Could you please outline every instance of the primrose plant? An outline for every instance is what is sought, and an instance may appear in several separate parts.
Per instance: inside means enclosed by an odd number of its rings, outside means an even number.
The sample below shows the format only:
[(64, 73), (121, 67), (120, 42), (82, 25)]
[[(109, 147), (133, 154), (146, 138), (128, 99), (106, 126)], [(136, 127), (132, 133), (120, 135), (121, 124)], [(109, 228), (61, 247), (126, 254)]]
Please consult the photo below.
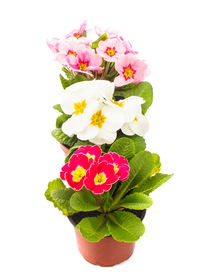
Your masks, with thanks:
[(139, 239), (144, 232), (144, 227), (140, 213), (152, 205), (152, 201), (149, 194), (169, 179), (172, 175), (160, 173), (161, 167), (159, 155), (146, 151), (146, 145), (143, 137), (148, 130), (149, 125), (145, 114), (152, 103), (153, 95), (152, 85), (144, 80), (148, 72), (147, 64), (142, 60), (138, 58), (138, 52), (132, 49), (131, 44), (123, 39), (118, 33), (110, 30), (102, 31), (96, 26), (97, 40), (93, 42), (87, 37), (86, 23), (84, 22), (79, 29), (75, 30), (61, 38), (55, 38), (47, 42), (56, 59), (62, 66), (61, 82), (64, 89), (60, 94), (60, 103), (53, 107), (60, 113), (56, 121), (56, 127), (51, 134), (69, 151), (61, 170), (59, 178), (49, 183), (48, 188), (45, 194), (47, 199), (53, 202), (55, 207), (62, 211), (64, 215), (71, 217), (79, 217), (75, 226), (88, 241), (96, 242), (107, 236), (112, 236), (116, 241), (133, 242)]

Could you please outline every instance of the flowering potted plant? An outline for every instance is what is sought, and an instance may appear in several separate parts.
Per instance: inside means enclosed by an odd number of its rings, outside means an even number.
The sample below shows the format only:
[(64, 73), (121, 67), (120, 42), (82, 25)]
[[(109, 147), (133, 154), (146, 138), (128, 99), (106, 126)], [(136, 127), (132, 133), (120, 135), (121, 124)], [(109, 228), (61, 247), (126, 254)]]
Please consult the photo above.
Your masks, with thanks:
[(74, 31), (60, 39), (55, 38), (47, 43), (54, 54), (57, 61), (64, 65), (60, 77), (64, 90), (60, 95), (60, 103), (53, 107), (62, 114), (56, 119), (56, 129), (51, 133), (61, 144), (66, 155), (65, 164), (62, 168), (58, 179), (51, 181), (45, 194), (47, 199), (53, 202), (55, 206), (67, 216), (74, 226), (80, 252), (87, 261), (104, 266), (110, 266), (121, 262), (129, 257), (132, 253), (136, 242), (144, 232), (144, 226), (142, 222), (147, 208), (153, 204), (149, 194), (173, 176), (160, 173), (161, 164), (159, 155), (146, 151), (146, 145), (143, 137), (148, 129), (148, 123), (145, 114), (152, 102), (153, 94), (152, 87), (148, 82), (143, 81), (148, 72), (146, 63), (138, 58), (137, 52), (132, 50), (132, 46), (115, 32), (107, 30), (103, 32), (97, 27), (96, 32), (99, 37), (96, 41), (92, 42), (87, 38), (86, 23), (84, 22), (79, 29)]

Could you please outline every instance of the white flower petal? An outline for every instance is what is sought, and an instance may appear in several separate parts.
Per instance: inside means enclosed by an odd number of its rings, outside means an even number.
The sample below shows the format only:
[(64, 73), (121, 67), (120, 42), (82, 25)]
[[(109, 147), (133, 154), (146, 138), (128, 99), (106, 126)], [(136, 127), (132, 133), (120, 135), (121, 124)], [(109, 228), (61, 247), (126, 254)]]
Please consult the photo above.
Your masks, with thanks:
[(123, 125), (125, 121), (123, 109), (117, 105), (113, 106), (108, 105), (104, 105), (102, 109), (102, 114), (107, 117), (106, 118), (105, 122), (103, 125), (103, 127), (107, 130), (115, 132), (116, 131), (120, 129)]
[(95, 82), (95, 86), (97, 86), (97, 87), (101, 92), (101, 96), (109, 99), (112, 99), (115, 88), (115, 87), (114, 83), (106, 80), (96, 80)]
[(91, 142), (97, 145), (108, 144), (112, 144), (115, 140), (117, 136), (117, 133), (116, 132), (106, 131), (108, 130), (101, 128), (103, 129), (100, 129), (98, 134), (95, 138), (91, 139), (90, 138), (90, 142)]
[(133, 122), (129, 123), (129, 126), (134, 133), (140, 136), (144, 136), (147, 131), (148, 131), (149, 125), (147, 120), (145, 116), (141, 114), (137, 116), (138, 121), (131, 121)]
[(125, 123), (122, 127), (121, 129), (124, 134), (130, 136), (136, 134), (130, 129), (129, 124), (130, 123)]
[(83, 140), (89, 140), (97, 136), (98, 132), (99, 131), (98, 126), (88, 125), (86, 128), (77, 134), (78, 139)]

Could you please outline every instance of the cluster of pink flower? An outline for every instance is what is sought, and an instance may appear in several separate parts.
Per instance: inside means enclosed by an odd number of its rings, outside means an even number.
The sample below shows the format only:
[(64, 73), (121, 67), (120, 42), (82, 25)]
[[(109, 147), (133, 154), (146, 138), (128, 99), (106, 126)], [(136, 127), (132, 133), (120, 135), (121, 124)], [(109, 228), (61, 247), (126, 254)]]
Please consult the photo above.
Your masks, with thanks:
[(101, 156), (102, 151), (99, 146), (95, 145), (96, 146), (89, 146), (81, 147), (77, 150), (74, 153), (67, 164), (62, 167), (60, 174), (61, 179), (67, 181), (70, 187), (77, 191), (81, 189), (84, 186), (89, 190), (96, 194), (100, 194), (111, 189), (112, 185), (119, 180), (124, 181), (128, 179), (130, 169), (127, 160), (122, 156), (120, 156), (116, 153), (109, 152)]
[(105, 32), (107, 35), (107, 39), (99, 42), (98, 46), (95, 50), (91, 48), (91, 42), (84, 36), (86, 32), (86, 22), (84, 22), (78, 30), (74, 30), (63, 38), (62, 39), (54, 38), (50, 41), (46, 41), (49, 47), (55, 55), (57, 61), (61, 63), (65, 67), (70, 67), (74, 71), (82, 72), (87, 74), (92, 75), (91, 71), (96, 71), (100, 74), (104, 68), (101, 67), (103, 59), (109, 63), (114, 61), (115, 65), (115, 69), (119, 74), (114, 81), (115, 85), (119, 87), (126, 84), (133, 83), (138, 83), (144, 80), (147, 73), (147, 66), (145, 62), (136, 57), (137, 52), (133, 51), (130, 42), (126, 41), (116, 32), (111, 32), (108, 30), (102, 31), (96, 27), (95, 30), (98, 36), (102, 36)]

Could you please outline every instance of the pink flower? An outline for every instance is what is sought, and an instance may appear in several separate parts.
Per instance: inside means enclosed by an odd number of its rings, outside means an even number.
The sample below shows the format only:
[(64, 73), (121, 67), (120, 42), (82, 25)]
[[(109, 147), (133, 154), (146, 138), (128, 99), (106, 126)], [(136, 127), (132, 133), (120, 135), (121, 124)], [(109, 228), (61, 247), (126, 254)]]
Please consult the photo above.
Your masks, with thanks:
[(115, 174), (114, 167), (112, 164), (105, 162), (107, 161), (103, 161), (99, 163), (97, 162), (93, 162), (95, 163), (91, 164), (90, 169), (87, 171), (85, 181), (84, 179), (84, 184), (86, 188), (96, 194), (100, 194), (111, 189), (112, 185), (113, 184), (118, 180), (118, 176)]
[(83, 146), (79, 148), (79, 149), (74, 152), (74, 155), (77, 155), (81, 153), (87, 156), (89, 160), (93, 163), (94, 161), (98, 161), (101, 155), (102, 151), (98, 145), (92, 146), (86, 145), (88, 146)]
[(108, 39), (104, 41), (100, 41), (99, 44), (98, 48), (96, 49), (97, 53), (107, 61), (112, 62), (116, 62), (120, 55), (122, 55), (125, 53), (125, 49), (122, 43), (119, 39), (115, 38), (113, 39)]
[(79, 49), (77, 55), (75, 56), (72, 55), (67, 57), (67, 61), (70, 67), (74, 70), (80, 72), (84, 72), (92, 70), (96, 70), (100, 71), (103, 69), (100, 66), (102, 62), (102, 58), (97, 54), (96, 55), (94, 49), (86, 48), (83, 47)]
[(59, 52), (58, 48), (60, 40), (61, 39), (55, 38), (50, 39), (52, 40), (47, 40), (47, 44), (50, 49), (53, 53), (58, 53)]
[(85, 178), (86, 173), (90, 166), (91, 162), (87, 156), (83, 154), (77, 154), (79, 155), (74, 155), (71, 157), (69, 162), (62, 167), (60, 174), (60, 178), (67, 181), (70, 187), (77, 191), (81, 189), (83, 186), (83, 182)]
[(119, 36), (121, 37), (119, 37), (122, 42), (123, 45), (125, 49), (125, 54), (131, 53), (134, 54), (138, 54), (138, 52), (137, 51), (133, 51), (132, 48), (132, 46), (130, 42), (128, 41), (126, 41), (122, 38), (124, 37)]
[(68, 64), (67, 63), (67, 57), (70, 55), (77, 56), (77, 53), (79, 45), (77, 39), (73, 38), (71, 38), (67, 40), (62, 40), (58, 45), (58, 51), (56, 55), (56, 60), (60, 63), (64, 65)]
[(85, 31), (87, 25), (85, 20), (80, 27), (79, 29), (75, 29), (65, 36), (66, 39), (70, 37), (74, 37), (78, 39), (82, 37), (83, 36), (83, 32)]
[(128, 53), (130, 54), (124, 55), (119, 57), (115, 64), (115, 68), (116, 70), (119, 74), (120, 75), (116, 77), (114, 81), (115, 85), (118, 87), (131, 83), (136, 83), (136, 84), (144, 80), (144, 79), (147, 74), (147, 64), (143, 61), (136, 58), (135, 57), (132, 53)]
[(118, 31), (109, 29), (107, 29), (103, 31), (100, 27), (96, 26), (95, 25), (95, 30), (96, 34), (100, 37), (101, 36), (105, 33), (107, 34), (108, 38), (117, 38), (118, 36)]
[(118, 176), (118, 180), (123, 181), (127, 180), (129, 176), (130, 168), (128, 162), (129, 161), (124, 158), (126, 157), (121, 156), (116, 153), (108, 152), (110, 153), (105, 154), (100, 158), (99, 162), (105, 161), (112, 164), (114, 167), (115, 174)]

